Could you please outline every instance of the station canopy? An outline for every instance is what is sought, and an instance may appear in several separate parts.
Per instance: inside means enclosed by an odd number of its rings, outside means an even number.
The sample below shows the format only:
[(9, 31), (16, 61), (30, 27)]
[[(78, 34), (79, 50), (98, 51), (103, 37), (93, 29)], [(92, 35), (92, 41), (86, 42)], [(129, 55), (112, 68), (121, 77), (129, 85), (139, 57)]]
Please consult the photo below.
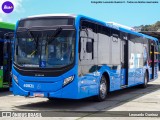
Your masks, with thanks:
[(159, 30), (157, 31), (143, 31), (139, 32), (153, 37), (154, 37), (158, 39), (160, 43), (160, 31)]

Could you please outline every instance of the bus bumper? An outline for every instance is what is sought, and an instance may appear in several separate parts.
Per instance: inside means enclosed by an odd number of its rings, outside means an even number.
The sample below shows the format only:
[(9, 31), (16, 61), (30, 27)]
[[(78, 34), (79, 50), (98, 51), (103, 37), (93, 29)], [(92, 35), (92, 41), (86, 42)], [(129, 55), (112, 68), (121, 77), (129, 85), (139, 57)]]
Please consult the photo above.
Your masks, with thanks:
[(52, 92), (48, 91), (47, 92), (37, 91), (27, 91), (25, 90), (20, 86), (13, 80), (12, 81), (12, 88), (11, 86), (10, 91), (12, 91), (14, 95), (18, 95), (28, 97), (37, 97), (52, 98), (59, 98), (74, 99), (80, 99), (78, 95), (78, 91), (72, 90), (70, 89), (72, 89), (74, 84), (73, 85), (71, 84), (66, 86), (61, 89), (58, 90), (54, 92), (50, 91)]
[(13, 79), (12, 82), (12, 88), (11, 86), (10, 91), (12, 91), (14, 95), (28, 96), (29, 96), (29, 92), (24, 90), (20, 87), (18, 85)]

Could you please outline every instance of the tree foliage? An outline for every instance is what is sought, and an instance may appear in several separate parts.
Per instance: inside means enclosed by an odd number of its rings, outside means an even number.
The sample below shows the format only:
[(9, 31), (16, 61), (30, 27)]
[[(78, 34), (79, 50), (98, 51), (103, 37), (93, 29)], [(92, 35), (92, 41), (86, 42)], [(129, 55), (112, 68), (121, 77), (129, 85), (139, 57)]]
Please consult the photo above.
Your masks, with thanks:
[(141, 31), (158, 31), (156, 30), (160, 29), (160, 21), (158, 21), (154, 24), (150, 25), (143, 25), (139, 26), (141, 27)]

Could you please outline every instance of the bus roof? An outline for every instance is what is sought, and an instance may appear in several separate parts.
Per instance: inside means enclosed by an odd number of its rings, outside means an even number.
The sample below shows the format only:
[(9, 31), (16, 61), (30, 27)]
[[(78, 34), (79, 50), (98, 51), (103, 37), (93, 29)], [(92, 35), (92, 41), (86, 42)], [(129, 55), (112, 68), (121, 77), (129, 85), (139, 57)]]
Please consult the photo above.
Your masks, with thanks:
[(0, 28), (13, 30), (15, 29), (15, 25), (13, 24), (4, 22), (0, 22)]
[(59, 16), (65, 16), (76, 17), (78, 15), (72, 14), (43, 14), (39, 15), (36, 15), (27, 17), (29, 18), (42, 17), (46, 17)]
[(84, 18), (89, 19), (93, 21), (97, 22), (105, 26), (115, 29), (128, 33), (136, 35), (142, 37), (150, 39), (156, 41), (158, 41), (158, 39), (154, 37), (140, 33), (130, 30), (127, 29), (119, 26), (112, 25), (110, 24), (96, 19), (82, 15), (68, 14), (44, 14), (40, 15), (30, 16), (28, 18), (43, 17), (59, 16), (66, 16), (67, 17), (68, 16), (73, 17), (78, 19), (76, 20), (80, 20), (80, 18)]
[(127, 29), (122, 27), (113, 25), (99, 20), (93, 18), (87, 17), (83, 15), (77, 15), (77, 17), (78, 19), (83, 18), (89, 19), (99, 23), (105, 26), (115, 29), (128, 33), (136, 35), (142, 37), (150, 39), (156, 41), (158, 41), (158, 39), (154, 37), (140, 33), (130, 30)]

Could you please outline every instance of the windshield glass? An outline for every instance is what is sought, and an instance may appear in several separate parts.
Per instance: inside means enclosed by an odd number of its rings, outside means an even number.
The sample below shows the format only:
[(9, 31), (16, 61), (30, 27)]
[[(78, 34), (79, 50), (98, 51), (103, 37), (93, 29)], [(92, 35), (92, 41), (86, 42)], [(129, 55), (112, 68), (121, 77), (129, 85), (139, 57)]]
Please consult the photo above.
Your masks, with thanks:
[(14, 62), (19, 65), (25, 67), (33, 67), (52, 68), (63, 67), (73, 63), (74, 59), (75, 39), (75, 31), (73, 30), (61, 30), (56, 36), (53, 36), (56, 30), (50, 30), (46, 31), (36, 31), (30, 32), (33, 34), (31, 35), (27, 33), (29, 32), (25, 31), (21, 32), (17, 32), (17, 37), (16, 41), (15, 48)]

